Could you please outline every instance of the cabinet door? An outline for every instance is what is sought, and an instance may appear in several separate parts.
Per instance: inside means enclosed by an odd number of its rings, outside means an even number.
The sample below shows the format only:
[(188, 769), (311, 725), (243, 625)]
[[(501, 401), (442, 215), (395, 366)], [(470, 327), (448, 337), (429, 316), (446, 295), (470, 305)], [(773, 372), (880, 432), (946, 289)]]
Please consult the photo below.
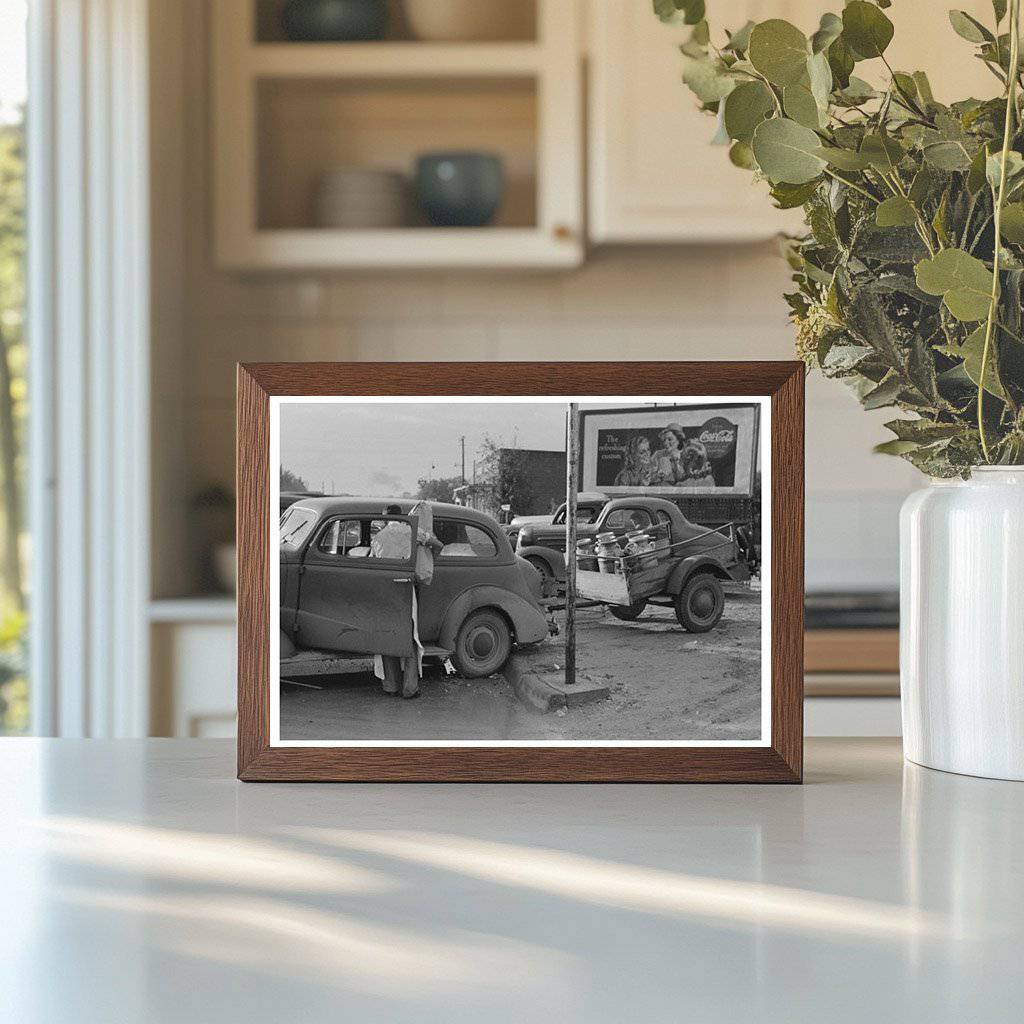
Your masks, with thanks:
[[(594, 242), (703, 242), (765, 238), (801, 225), (799, 211), (783, 213), (771, 206), (765, 183), (753, 183), (751, 173), (731, 165), (726, 147), (709, 145), (716, 129), (715, 119), (699, 111), (695, 99), (682, 82), (679, 44), (688, 37), (689, 27), (662, 24), (654, 14), (650, 0), (591, 0), (589, 15), (589, 166), (590, 236)], [(817, 26), (822, 4), (808, 0), (737, 0), (710, 9), (716, 36), (724, 27), (739, 28), (747, 19), (787, 18), (808, 31)]]

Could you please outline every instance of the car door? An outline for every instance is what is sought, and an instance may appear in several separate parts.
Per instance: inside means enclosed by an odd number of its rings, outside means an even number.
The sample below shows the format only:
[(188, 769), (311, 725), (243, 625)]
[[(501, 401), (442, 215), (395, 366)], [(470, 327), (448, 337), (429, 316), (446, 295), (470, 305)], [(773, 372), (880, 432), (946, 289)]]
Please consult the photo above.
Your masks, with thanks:
[(295, 640), (300, 648), (356, 653), (409, 656), (415, 652), (412, 621), (416, 518), (407, 516), (360, 516), (344, 515), (326, 521), (307, 547), (301, 570)]
[(475, 586), (487, 585), (503, 587), (508, 586), (507, 572), (515, 571), (514, 562), (502, 556), (496, 537), (480, 524), (445, 516), (435, 518), (433, 531), (442, 546), (434, 556), (434, 571), (432, 583), (420, 590), (420, 636), (426, 642), (436, 642), (444, 615), (451, 603), (465, 591)]

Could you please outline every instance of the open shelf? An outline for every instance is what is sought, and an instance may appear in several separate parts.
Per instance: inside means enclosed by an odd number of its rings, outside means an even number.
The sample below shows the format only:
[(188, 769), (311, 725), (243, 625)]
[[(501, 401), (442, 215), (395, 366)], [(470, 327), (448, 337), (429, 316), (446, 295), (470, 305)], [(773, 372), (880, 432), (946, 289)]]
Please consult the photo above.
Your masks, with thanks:
[[(316, 223), (314, 198), (322, 177), (336, 168), (358, 166), (400, 172), (405, 179), (409, 196), (406, 225), (402, 229), (430, 230), (412, 195), (416, 157), (428, 151), (477, 150), (499, 154), (504, 167), (505, 191), (492, 226), (465, 230), (469, 234), (507, 228), (536, 228), (537, 219), (536, 99), (533, 79), (405, 80), (351, 79), (276, 79), (259, 82), (256, 110), (259, 152), (257, 170), (258, 230), (332, 230)], [(374, 244), (376, 232), (360, 231), (359, 245)], [(442, 232), (452, 240), (452, 228)]]
[(361, 43), (282, 43), (252, 46), (246, 52), (245, 61), (252, 75), (259, 78), (290, 77), (412, 77), (499, 76), (536, 74), (541, 68), (544, 53), (536, 44), (527, 42), (465, 44), (427, 42), (403, 43), (383, 42)]
[[(214, 241), (217, 264), (230, 269), (266, 269), (370, 267), (564, 267), (578, 265), (583, 258), (580, 52), (576, 2), (541, 0), (531, 3), (530, 38), (495, 42), (417, 42), (395, 18), (393, 37), (379, 42), (313, 43), (281, 41), (278, 0), (219, 0), (213, 8)], [(500, 208), (488, 226), (456, 229), (431, 227), (412, 201), (405, 217), (380, 217), (375, 223), (401, 222), (401, 228), (340, 228), (320, 225), (315, 198), (325, 176), (342, 169), (361, 168), (402, 173), (412, 196), (416, 158), (425, 152), (495, 152), (503, 162), (505, 184)], [(352, 222), (374, 223), (367, 214)]]

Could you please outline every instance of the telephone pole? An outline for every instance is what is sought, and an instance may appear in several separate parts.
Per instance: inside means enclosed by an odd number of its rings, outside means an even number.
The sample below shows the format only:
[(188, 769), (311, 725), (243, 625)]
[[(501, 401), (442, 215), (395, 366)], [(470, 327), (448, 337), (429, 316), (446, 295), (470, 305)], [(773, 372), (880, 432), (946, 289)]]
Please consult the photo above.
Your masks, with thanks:
[(577, 470), (579, 459), (579, 424), (578, 403), (569, 403), (567, 418), (566, 475), (566, 577), (565, 632), (565, 681), (568, 686), (576, 683), (576, 573), (577, 569), (576, 556), (577, 528), (576, 514), (577, 504)]
[(467, 483), (465, 471), (465, 435), (460, 436), (461, 454), (461, 478), (463, 486)]

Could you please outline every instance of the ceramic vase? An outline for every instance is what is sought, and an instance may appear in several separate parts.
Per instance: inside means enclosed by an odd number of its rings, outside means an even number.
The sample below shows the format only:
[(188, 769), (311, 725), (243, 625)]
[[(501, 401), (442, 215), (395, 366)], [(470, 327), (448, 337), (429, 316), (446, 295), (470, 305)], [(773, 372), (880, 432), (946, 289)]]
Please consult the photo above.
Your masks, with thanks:
[(938, 481), (908, 497), (901, 512), (901, 593), (900, 664), (904, 751), (907, 759), (922, 765), (955, 773), (1024, 781), (1024, 466), (1020, 467), (976, 467), (970, 480)]

